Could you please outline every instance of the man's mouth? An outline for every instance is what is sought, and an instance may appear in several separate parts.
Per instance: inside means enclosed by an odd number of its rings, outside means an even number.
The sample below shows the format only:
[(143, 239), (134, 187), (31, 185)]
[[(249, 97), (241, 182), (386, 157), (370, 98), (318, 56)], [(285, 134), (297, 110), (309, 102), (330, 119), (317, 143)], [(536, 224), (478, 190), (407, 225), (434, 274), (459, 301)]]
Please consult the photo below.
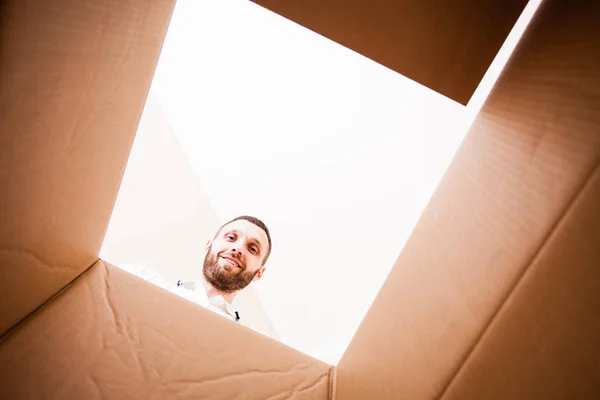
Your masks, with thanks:
[(240, 264), (236, 259), (226, 256), (222, 256), (220, 257), (224, 260), (225, 264), (233, 268), (240, 268), (241, 270), (241, 266)]

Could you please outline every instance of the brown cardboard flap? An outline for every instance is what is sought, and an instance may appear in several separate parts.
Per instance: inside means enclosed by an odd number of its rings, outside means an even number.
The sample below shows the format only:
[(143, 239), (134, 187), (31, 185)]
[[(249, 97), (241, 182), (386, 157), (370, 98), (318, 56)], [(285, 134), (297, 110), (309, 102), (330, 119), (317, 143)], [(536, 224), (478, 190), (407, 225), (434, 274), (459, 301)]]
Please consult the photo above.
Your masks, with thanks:
[(582, 394), (597, 394), (600, 327), (598, 301), (598, 215), (597, 176), (590, 180), (600, 161), (600, 74), (600, 40), (597, 3), (545, 1), (464, 142), (338, 367), (337, 390), (339, 400), (374, 398), (439, 399), (444, 392), (451, 398), (580, 398)]
[(476, 344), (447, 390), (443, 399), (600, 399), (600, 187), (600, 168), (596, 168), (593, 176), (584, 188), (527, 270), (482, 337)]
[(151, 80), (174, 5), (172, 0), (132, 0), (107, 3), (103, 2), (21, 0), (2, 2), (0, 13), (0, 295), (0, 334), (36, 308), (96, 261)]
[(128, 273), (99, 261), (62, 293), (6, 335), (0, 346), (0, 398), (70, 398), (74, 399), (105, 398), (110, 399), (129, 398), (228, 399), (239, 398), (260, 400), (282, 398), (328, 400), (331, 367), (204, 308), (161, 289)]
[[(507, 80), (525, 76), (526, 70), (533, 85), (529, 92), (521, 94), (530, 104), (553, 105), (553, 119), (546, 119), (544, 133), (549, 136), (559, 129), (561, 136), (580, 140), (579, 147), (587, 145), (596, 150), (586, 179), (566, 207), (555, 227), (549, 232), (540, 249), (523, 272), (507, 299), (467, 356), (444, 395), (443, 399), (600, 399), (600, 157), (598, 150), (600, 139), (600, 29), (600, 6), (596, 3), (557, 1), (548, 3), (520, 52), (523, 62), (516, 62)], [(570, 165), (586, 160), (587, 150), (555, 165), (558, 170), (570, 171)], [(594, 141), (581, 140), (582, 132)], [(539, 152), (548, 150), (540, 145)]]
[(305, 0), (301, 1), (283, 0), (252, 0), (271, 10), (369, 58), (407, 77), (463, 104), (467, 103), (527, 3), (527, 0), (462, 0), (458, 1), (358, 0), (353, 1), (337, 0)]

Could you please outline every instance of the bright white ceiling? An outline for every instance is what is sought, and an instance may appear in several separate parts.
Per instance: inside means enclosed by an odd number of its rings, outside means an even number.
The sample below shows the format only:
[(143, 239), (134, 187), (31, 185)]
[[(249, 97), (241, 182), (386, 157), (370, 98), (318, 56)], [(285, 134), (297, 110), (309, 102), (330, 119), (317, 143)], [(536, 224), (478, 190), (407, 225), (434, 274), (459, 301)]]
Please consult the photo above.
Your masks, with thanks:
[(374, 62), (250, 2), (238, 0), (179, 0), (167, 37), (152, 87), (216, 214), (223, 222), (240, 214), (252, 214), (264, 220), (271, 229), (274, 247), (267, 272), (256, 288), (274, 326), (284, 342), (318, 358), (335, 364), (364, 316), (472, 120), (475, 107), (466, 108)]

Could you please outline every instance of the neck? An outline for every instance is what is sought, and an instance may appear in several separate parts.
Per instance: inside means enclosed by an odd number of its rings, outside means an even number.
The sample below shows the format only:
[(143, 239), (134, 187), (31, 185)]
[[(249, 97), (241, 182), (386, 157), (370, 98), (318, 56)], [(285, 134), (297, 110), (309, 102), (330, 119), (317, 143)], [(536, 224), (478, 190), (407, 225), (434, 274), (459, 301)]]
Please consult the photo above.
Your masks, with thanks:
[(213, 286), (208, 282), (206, 280), (203, 276), (202, 281), (207, 297), (210, 298), (221, 295), (225, 300), (227, 302), (231, 304), (236, 296), (237, 292), (224, 292), (220, 291)]

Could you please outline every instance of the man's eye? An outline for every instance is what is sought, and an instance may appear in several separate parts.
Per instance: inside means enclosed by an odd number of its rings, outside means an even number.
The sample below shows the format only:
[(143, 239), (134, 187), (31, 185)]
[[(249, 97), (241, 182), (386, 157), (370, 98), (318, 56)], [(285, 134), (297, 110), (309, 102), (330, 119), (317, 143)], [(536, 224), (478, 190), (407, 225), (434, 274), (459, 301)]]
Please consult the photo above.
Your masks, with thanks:
[(228, 235), (225, 237), (229, 240), (233, 241), (235, 239), (233, 235)]
[(251, 247), (250, 250), (251, 252), (256, 254), (258, 251), (259, 250), (255, 247)]

